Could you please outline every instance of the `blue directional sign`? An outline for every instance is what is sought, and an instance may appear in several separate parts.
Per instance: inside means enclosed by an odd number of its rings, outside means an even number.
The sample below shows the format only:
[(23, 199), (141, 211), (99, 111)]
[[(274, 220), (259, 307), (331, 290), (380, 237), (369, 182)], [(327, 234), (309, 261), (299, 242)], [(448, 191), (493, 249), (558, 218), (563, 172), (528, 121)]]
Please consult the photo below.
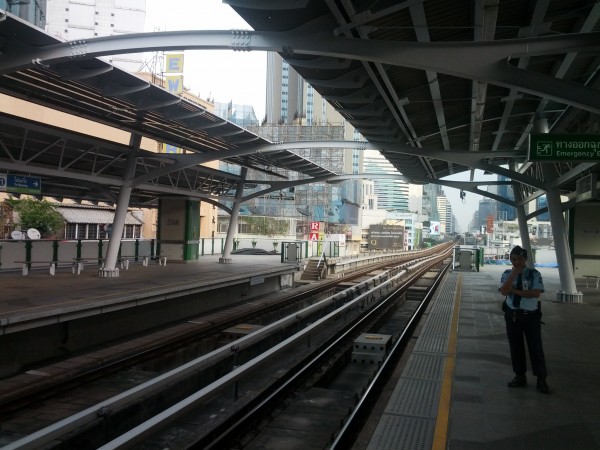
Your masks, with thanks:
[(21, 175), (8, 174), (6, 177), (6, 192), (14, 193), (29, 194), (41, 194), (41, 179), (37, 177)]

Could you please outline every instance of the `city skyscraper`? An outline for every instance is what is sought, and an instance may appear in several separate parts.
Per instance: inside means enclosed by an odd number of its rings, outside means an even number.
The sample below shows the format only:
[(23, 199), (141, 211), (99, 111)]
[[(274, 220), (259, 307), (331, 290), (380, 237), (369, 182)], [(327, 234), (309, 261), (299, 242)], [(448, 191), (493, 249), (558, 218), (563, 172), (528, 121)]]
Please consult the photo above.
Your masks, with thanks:
[(439, 216), (439, 220), (441, 227), (441, 231), (445, 233), (454, 233), (454, 220), (452, 212), (452, 207), (448, 199), (442, 191), (437, 197), (436, 201), (437, 205), (437, 209)]
[(485, 198), (479, 201), (479, 210), (477, 227), (479, 228), (483, 227), (484, 231), (486, 229), (490, 216), (494, 220), (496, 220), (497, 202), (494, 200), (487, 198)]
[[(514, 207), (502, 202), (498, 202), (497, 209), (498, 219), (509, 221), (516, 220), (516, 210)], [(503, 184), (505, 185), (497, 185), (497, 194), (502, 197), (510, 200), (514, 200), (514, 195), (512, 185)], [(508, 177), (502, 175), (498, 175), (498, 181), (511, 181)]]
[[(545, 194), (536, 199), (536, 210), (542, 209), (547, 207), (547, 199)], [(536, 215), (537, 221), (550, 221), (549, 214), (548, 210), (547, 212), (542, 213), (537, 216)]]
[(33, 1), (27, 0), (0, 0), (0, 9), (17, 16), (22, 19), (42, 29), (45, 28), (47, 17), (47, 0), (37, 0)]
[[(70, 41), (98, 37), (143, 32), (145, 23), (145, 1), (133, 0), (89, 0), (85, 1), (69, 0), (47, 0), (47, 16), (46, 31), (52, 35)], [(130, 54), (116, 55), (100, 58), (128, 72), (136, 72), (141, 70), (143, 65), (143, 54)]]
[(427, 184), (423, 185), (422, 198), (422, 214), (429, 218), (430, 221), (441, 221), (440, 215), (437, 208), (437, 197), (442, 194), (442, 189), (440, 185), (434, 184)]
[[(378, 204), (378, 208), (390, 211), (405, 212), (409, 211), (409, 184), (401, 180), (385, 179), (374, 179), (374, 185), (375, 195), (377, 196)], [(363, 172), (367, 174), (382, 174), (393, 175), (398, 173), (391, 163), (377, 150), (364, 150)]]
[[(279, 142), (302, 141), (352, 140), (357, 141), (363, 139), (350, 124), (291, 67), (276, 53), (270, 52), (267, 57), (266, 115), (262, 126), (253, 131), (272, 141)], [(360, 208), (362, 181), (352, 180), (335, 185), (319, 183), (295, 187), (294, 192), (295, 200), (299, 210), (310, 215), (312, 219), (343, 223), (355, 222), (356, 213), (348, 214), (347, 210)], [(320, 149), (299, 149), (294, 152), (338, 174), (362, 173), (362, 150), (346, 149), (322, 148)]]

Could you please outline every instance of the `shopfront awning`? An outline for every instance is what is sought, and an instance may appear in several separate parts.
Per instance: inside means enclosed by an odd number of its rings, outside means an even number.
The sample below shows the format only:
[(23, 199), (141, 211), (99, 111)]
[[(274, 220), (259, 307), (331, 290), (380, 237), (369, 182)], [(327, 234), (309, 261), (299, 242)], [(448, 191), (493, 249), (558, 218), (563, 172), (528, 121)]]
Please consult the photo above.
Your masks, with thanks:
[[(55, 207), (55, 209), (64, 219), (68, 223), (111, 224), (114, 222), (114, 210), (110, 209), (79, 207), (64, 207)], [(144, 223), (135, 217), (132, 212), (128, 212), (126, 217), (125, 224), (128, 225), (141, 225)]]

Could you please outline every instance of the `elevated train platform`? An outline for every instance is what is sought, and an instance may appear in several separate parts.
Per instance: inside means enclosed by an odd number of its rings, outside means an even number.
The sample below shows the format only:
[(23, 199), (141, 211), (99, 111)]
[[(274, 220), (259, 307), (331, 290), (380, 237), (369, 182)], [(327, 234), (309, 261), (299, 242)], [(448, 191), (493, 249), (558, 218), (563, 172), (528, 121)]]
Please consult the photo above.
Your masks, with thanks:
[(508, 388), (507, 383), (513, 376), (501, 304), (503, 298), (497, 291), (501, 274), (508, 266), (485, 265), (477, 272), (450, 272), (432, 302), (410, 355), (390, 382), (354, 448), (374, 450), (400, 449), (499, 450), (509, 449), (580, 450), (600, 449), (600, 339), (598, 332), (600, 320), (600, 291), (593, 286), (587, 287), (585, 280), (577, 280), (577, 287), (583, 294), (583, 302), (579, 304), (555, 302), (556, 292), (560, 290), (558, 269), (540, 268), (544, 281), (542, 338), (549, 373), (548, 380), (551, 392), (548, 396), (537, 392), (528, 359), (528, 386), (524, 388)]
[[(92, 315), (108, 312), (113, 308), (120, 309), (135, 306), (140, 302), (155, 302), (166, 299), (231, 286), (269, 292), (275, 288), (267, 282), (273, 278), (279, 287), (292, 284), (293, 277), (283, 281), (278, 277), (285, 276), (291, 277), (300, 270), (299, 263), (281, 263), (281, 255), (238, 255), (234, 264), (219, 264), (219, 255), (203, 257), (193, 264), (169, 263), (165, 265), (151, 264), (144, 266), (142, 262), (131, 264), (129, 270), (121, 272), (121, 277), (110, 279), (99, 278), (97, 266), (88, 263), (80, 275), (73, 275), (69, 268), (59, 269), (54, 276), (49, 276), (47, 270), (32, 271), (26, 276), (22, 276), (20, 271), (0, 272), (0, 281), (3, 293), (0, 299), (0, 325), (5, 329), (0, 335), (8, 333), (6, 328), (18, 323), (33, 322), (38, 318), (56, 317), (65, 321), (71, 314)], [(268, 288), (264, 290), (265, 280)]]
[[(510, 389), (505, 384), (513, 377), (501, 308), (502, 297), (497, 291), (501, 273), (507, 266), (485, 265), (478, 271), (452, 271), (448, 273), (430, 305), (410, 351), (386, 387), (369, 420), (354, 445), (354, 450), (417, 449), (487, 450), (512, 448), (553, 450), (600, 449), (600, 342), (597, 325), (600, 321), (600, 290), (582, 278), (576, 282), (583, 295), (583, 303), (557, 303), (555, 294), (560, 288), (558, 269), (540, 267), (546, 290), (543, 299), (543, 338), (549, 374), (550, 395), (541, 394), (535, 390), (535, 379), (530, 372), (528, 388)], [(265, 280), (294, 275), (301, 267), (297, 264), (282, 264), (278, 255), (238, 256), (233, 264), (218, 264), (218, 257), (205, 257), (200, 264), (170, 264), (166, 266), (133, 264), (124, 276), (112, 279), (100, 278), (90, 269), (76, 277), (66, 270), (50, 276), (44, 271), (34, 271), (24, 278), (19, 272), (1, 273), (0, 322), (6, 340), (16, 328), (31, 326), (31, 336), (40, 347), (55, 337), (43, 323), (56, 323), (56, 329), (61, 330), (61, 322), (69, 317), (90, 315), (88, 325), (98, 321), (98, 314), (106, 314), (126, 308), (153, 294), (150, 303), (175, 296), (187, 289), (190, 293), (219, 289), (226, 290), (206, 296), (212, 301), (223, 296), (227, 289), (267, 289)], [(36, 337), (36, 327), (45, 332)]]

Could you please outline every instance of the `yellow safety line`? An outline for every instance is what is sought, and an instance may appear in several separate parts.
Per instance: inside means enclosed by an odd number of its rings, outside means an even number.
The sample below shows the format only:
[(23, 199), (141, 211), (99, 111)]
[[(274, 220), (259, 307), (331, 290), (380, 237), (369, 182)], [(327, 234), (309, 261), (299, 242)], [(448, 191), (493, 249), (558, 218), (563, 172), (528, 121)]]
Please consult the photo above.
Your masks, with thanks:
[(432, 450), (445, 450), (446, 448), (451, 401), (451, 397), (453, 378), (456, 360), (456, 351), (458, 324), (460, 305), (462, 278), (462, 274), (459, 274), (454, 302), (454, 306), (449, 337), (447, 354), (445, 362), (440, 399), (439, 403), (433, 441)]

